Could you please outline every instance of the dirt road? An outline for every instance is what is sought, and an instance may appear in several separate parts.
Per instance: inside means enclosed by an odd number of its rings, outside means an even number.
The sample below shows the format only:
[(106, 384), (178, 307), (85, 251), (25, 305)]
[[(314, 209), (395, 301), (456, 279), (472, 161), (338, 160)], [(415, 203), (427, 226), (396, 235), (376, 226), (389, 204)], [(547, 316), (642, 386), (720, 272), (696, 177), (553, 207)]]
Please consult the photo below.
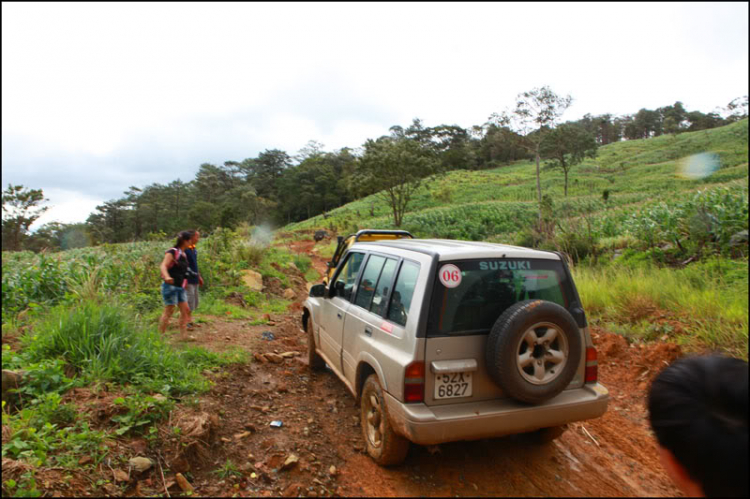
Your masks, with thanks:
[[(258, 354), (300, 352), (277, 363), (257, 361), (215, 376), (216, 385), (200, 402), (201, 409), (220, 416), (210, 460), (196, 463), (192, 472), (197, 492), (202, 495), (304, 495), (310, 497), (330, 495), (387, 496), (680, 496), (662, 470), (647, 423), (644, 404), (646, 387), (659, 368), (679, 356), (679, 348), (669, 343), (657, 343), (642, 347), (630, 347), (622, 337), (593, 328), (594, 339), (599, 351), (599, 376), (612, 395), (609, 411), (600, 419), (574, 424), (559, 440), (549, 444), (536, 444), (524, 435), (482, 441), (452, 443), (429, 448), (413, 445), (405, 465), (387, 470), (374, 464), (363, 452), (361, 429), (353, 399), (331, 371), (311, 375), (303, 359), (307, 341), (299, 326), (299, 309), (307, 291), (300, 286), (296, 302), (289, 313), (275, 318), (272, 326), (244, 327), (240, 323), (218, 321), (204, 327), (199, 336), (199, 344), (218, 351), (238, 344)], [(243, 476), (221, 480), (214, 471), (228, 459), (238, 464)], [(326, 264), (312, 252), (313, 241), (293, 242), (292, 249), (310, 254), (317, 269), (322, 272)], [(269, 426), (275, 419), (284, 422), (280, 429)], [(273, 332), (274, 340), (264, 340), (262, 332)], [(286, 468), (283, 463), (296, 460)]]

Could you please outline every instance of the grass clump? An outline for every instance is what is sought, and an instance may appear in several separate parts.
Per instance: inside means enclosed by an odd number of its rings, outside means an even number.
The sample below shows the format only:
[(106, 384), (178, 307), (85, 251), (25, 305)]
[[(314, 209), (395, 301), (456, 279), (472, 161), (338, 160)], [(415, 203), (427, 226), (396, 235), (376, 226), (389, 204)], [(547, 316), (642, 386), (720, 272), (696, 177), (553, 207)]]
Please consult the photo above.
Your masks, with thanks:
[(59, 359), (73, 367), (87, 381), (112, 381), (122, 384), (130, 384), (167, 395), (188, 393), (206, 390), (209, 383), (201, 376), (201, 369), (223, 361), (220, 356), (195, 349), (177, 351), (168, 345), (160, 334), (153, 329), (145, 327), (137, 316), (133, 317), (132, 311), (114, 304), (104, 304), (88, 301), (73, 310), (57, 306), (34, 330), (34, 334), (21, 337), (25, 347), (14, 363), (29, 364)]
[(231, 477), (241, 477), (242, 474), (235, 463), (228, 458), (223, 465), (217, 469), (213, 471), (219, 478), (223, 479), (227, 479)]
[[(624, 327), (636, 336), (646, 339), (653, 339), (664, 334), (675, 336), (677, 340), (694, 350), (719, 350), (747, 359), (748, 322), (747, 261), (711, 260), (681, 269), (659, 267), (645, 259), (635, 266), (616, 265), (595, 267), (579, 265), (574, 270), (575, 282), (586, 310), (593, 318), (617, 325), (613, 329), (618, 330)], [(672, 330), (656, 323), (670, 322)], [(725, 270), (717, 270), (721, 265)]]
[(323, 258), (328, 259), (332, 258), (334, 254), (338, 244), (338, 242), (334, 239), (327, 244), (318, 248), (317, 254)]

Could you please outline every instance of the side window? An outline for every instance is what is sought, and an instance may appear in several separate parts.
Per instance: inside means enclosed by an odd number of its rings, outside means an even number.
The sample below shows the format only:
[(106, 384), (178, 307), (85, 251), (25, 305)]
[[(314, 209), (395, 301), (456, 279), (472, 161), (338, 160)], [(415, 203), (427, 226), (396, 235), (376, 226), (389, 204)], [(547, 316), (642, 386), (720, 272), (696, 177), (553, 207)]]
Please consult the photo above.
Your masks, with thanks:
[(336, 290), (338, 296), (351, 302), (351, 294), (361, 265), (364, 258), (364, 253), (350, 253), (335, 281), (333, 285)]
[(406, 324), (419, 272), (419, 265), (411, 262), (404, 261), (398, 276), (390, 302), (388, 314), (388, 319), (405, 327)]
[(370, 308), (370, 311), (384, 318), (384, 314), (387, 304), (386, 299), (390, 290), (397, 265), (397, 260), (391, 259), (387, 259), (379, 278), (376, 286), (375, 291)]
[(371, 255), (365, 267), (360, 283), (355, 300), (355, 304), (368, 310), (373, 296), (378, 278), (385, 262), (385, 258), (377, 255)]

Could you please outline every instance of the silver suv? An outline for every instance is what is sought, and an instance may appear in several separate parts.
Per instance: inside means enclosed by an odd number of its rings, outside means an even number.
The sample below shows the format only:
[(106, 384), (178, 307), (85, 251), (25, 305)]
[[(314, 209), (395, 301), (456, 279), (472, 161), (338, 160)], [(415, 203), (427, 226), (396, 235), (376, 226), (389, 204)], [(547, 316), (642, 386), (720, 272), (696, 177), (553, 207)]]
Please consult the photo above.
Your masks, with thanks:
[(585, 315), (565, 259), (556, 253), (497, 244), (435, 239), (399, 239), (390, 241), (356, 242), (341, 256), (328, 286), (321, 284), (312, 287), (303, 309), (302, 325), (307, 334), (310, 369), (322, 369), (327, 365), (346, 385), (361, 406), (361, 424), (368, 453), (379, 465), (397, 465), (405, 459), (410, 442), (426, 445), (536, 431), (545, 440), (557, 437), (568, 423), (600, 416), (607, 410), (608, 390), (597, 382), (597, 355), (588, 330)]

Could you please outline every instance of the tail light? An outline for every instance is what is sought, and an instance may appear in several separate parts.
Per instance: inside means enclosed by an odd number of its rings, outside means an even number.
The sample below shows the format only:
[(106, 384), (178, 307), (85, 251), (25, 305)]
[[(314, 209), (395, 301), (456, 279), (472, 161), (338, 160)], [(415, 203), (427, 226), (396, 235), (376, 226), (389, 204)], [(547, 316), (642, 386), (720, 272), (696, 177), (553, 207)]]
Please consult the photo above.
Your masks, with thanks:
[(596, 383), (598, 379), (598, 366), (597, 353), (595, 347), (588, 347), (586, 351), (585, 383)]
[(409, 364), (405, 369), (404, 388), (404, 399), (406, 403), (420, 402), (424, 402), (424, 393), (425, 373), (424, 362), (416, 361)]

